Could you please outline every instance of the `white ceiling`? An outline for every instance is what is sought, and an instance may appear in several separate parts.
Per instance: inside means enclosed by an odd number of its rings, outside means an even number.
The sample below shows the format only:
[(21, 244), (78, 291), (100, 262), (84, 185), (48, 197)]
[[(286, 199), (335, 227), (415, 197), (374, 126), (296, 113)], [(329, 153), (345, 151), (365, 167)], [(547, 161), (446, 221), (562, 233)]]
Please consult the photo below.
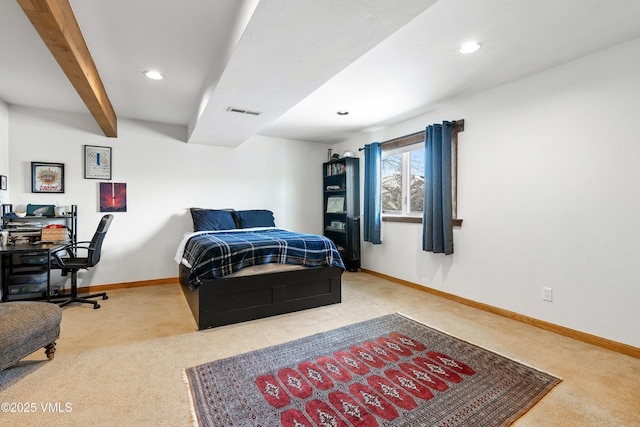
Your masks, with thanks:
[[(336, 143), (361, 131), (387, 125), (432, 110), (452, 100), (466, 97), (640, 36), (640, 0), (226, 0), (70, 0), (117, 117), (183, 125), (188, 143), (237, 146), (255, 134), (314, 142)], [(0, 1), (0, 99), (10, 104), (82, 113), (88, 111), (15, 0)], [(476, 54), (462, 56), (455, 51), (460, 44), (473, 38), (484, 45)], [(148, 80), (141, 72), (156, 68), (167, 77), (161, 81)], [(260, 116), (227, 112), (227, 106), (262, 112)], [(348, 110), (349, 116), (337, 116), (337, 110)]]

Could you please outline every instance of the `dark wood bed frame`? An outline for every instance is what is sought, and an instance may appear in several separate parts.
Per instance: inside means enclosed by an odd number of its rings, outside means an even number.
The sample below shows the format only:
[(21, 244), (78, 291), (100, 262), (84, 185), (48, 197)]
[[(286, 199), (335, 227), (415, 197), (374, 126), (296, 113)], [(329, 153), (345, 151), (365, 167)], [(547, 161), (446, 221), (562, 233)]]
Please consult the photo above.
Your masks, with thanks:
[(194, 291), (189, 288), (187, 279), (189, 272), (188, 268), (180, 263), (179, 270), (180, 283), (199, 330), (292, 312), (341, 302), (341, 277), (343, 270), (337, 267), (321, 267), (239, 277), (210, 280), (204, 283)]

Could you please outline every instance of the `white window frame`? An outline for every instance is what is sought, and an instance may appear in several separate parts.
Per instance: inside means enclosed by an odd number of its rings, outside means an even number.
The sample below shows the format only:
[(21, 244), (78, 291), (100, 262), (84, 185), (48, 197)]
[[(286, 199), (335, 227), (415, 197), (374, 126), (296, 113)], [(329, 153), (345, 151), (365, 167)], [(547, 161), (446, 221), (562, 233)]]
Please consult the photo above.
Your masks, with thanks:
[(389, 150), (383, 150), (382, 155), (383, 162), (385, 158), (391, 156), (398, 154), (402, 154), (401, 174), (402, 178), (401, 188), (402, 190), (402, 208), (400, 212), (392, 211), (385, 211), (383, 206), (382, 213), (383, 217), (387, 217), (400, 218), (404, 217), (413, 218), (422, 218), (422, 211), (415, 211), (413, 212), (409, 211), (410, 185), (411, 152), (425, 148), (423, 144), (416, 143)]

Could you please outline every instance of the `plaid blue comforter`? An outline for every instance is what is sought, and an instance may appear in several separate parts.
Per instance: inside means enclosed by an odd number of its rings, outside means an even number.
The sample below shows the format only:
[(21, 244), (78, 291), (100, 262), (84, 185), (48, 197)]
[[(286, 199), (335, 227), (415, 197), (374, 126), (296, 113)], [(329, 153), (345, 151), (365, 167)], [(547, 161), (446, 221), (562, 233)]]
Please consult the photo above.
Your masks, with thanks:
[(344, 265), (337, 249), (332, 241), (324, 236), (296, 233), (281, 229), (273, 228), (265, 229), (235, 230), (200, 233), (195, 234), (186, 241), (182, 255), (182, 263), (190, 267), (189, 284), (192, 289), (196, 289), (206, 280), (214, 278), (218, 279), (247, 267), (256, 265), (272, 263), (290, 264), (310, 267), (335, 266), (345, 269)]

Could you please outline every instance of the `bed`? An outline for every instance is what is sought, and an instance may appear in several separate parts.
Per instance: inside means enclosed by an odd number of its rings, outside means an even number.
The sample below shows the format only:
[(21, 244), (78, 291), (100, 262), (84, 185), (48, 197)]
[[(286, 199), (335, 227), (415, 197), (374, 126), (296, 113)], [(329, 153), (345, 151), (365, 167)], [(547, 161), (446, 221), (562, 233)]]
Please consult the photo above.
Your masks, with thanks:
[(199, 330), (277, 315), (341, 302), (341, 276), (344, 270), (344, 265), (334, 244), (324, 236), (298, 233), (276, 227), (272, 212), (265, 210), (238, 211), (191, 208), (195, 231), (185, 235), (179, 245), (175, 258), (179, 265), (179, 277), (180, 283)]

